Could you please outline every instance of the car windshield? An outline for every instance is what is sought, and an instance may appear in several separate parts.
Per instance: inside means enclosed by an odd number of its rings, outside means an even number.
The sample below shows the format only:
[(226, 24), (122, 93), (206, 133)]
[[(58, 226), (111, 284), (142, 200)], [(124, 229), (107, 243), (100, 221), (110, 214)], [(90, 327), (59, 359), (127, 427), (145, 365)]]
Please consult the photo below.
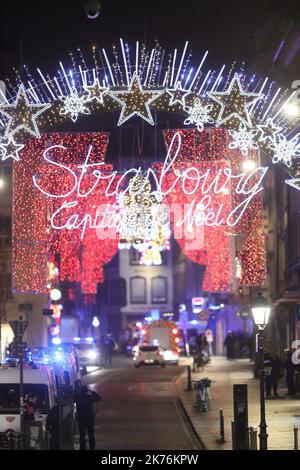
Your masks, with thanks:
[(158, 351), (158, 347), (156, 346), (142, 346), (139, 348), (141, 352), (156, 352)]
[[(20, 396), (20, 389), (19, 384), (5, 384), (1, 383), (0, 386), (0, 414), (5, 413), (9, 410), (19, 410)], [(43, 384), (24, 384), (24, 398), (27, 394), (37, 398), (36, 405), (36, 411), (43, 412), (47, 412), (48, 408), (48, 387)]]

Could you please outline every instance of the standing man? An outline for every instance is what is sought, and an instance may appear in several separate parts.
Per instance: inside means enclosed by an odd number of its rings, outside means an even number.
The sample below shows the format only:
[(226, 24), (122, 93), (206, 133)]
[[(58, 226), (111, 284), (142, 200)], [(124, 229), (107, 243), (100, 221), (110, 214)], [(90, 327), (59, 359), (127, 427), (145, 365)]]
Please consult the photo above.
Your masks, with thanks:
[(296, 368), (295, 370), (295, 365), (292, 360), (293, 350), (288, 350), (287, 353), (287, 358), (284, 363), (284, 367), (286, 370), (286, 380), (288, 391), (287, 395), (294, 397), (296, 394), (295, 378), (295, 374)]
[(104, 366), (112, 366), (112, 359), (114, 347), (115, 344), (111, 334), (109, 333), (108, 333), (105, 339), (104, 346)]
[(94, 450), (96, 444), (94, 434), (94, 422), (95, 414), (93, 408), (93, 403), (101, 401), (101, 397), (96, 392), (88, 390), (87, 386), (81, 386), (79, 393), (75, 395), (75, 399), (77, 414), (77, 419), (80, 437), (80, 450), (86, 450), (86, 433), (87, 431), (89, 442), (89, 449)]

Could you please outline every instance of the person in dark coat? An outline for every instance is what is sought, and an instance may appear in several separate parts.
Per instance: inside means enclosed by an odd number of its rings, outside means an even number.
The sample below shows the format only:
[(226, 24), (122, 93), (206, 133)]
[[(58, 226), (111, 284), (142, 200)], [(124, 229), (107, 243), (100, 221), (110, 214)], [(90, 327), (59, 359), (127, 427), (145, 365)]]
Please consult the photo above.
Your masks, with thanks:
[(52, 450), (59, 450), (60, 448), (59, 427), (59, 409), (58, 402), (56, 402), (55, 407), (51, 408), (47, 416), (46, 425), (46, 430), (49, 432), (50, 436), (50, 443), (49, 449)]
[(269, 360), (270, 374), (266, 375), (265, 379), (266, 389), (266, 397), (269, 398), (271, 397), (272, 388), (275, 397), (278, 397), (277, 388), (278, 390), (278, 380), (281, 378), (282, 374), (282, 362), (278, 356), (274, 355), (275, 356), (271, 356)]
[(108, 334), (105, 339), (104, 344), (104, 366), (111, 366), (112, 364), (112, 358), (115, 344), (111, 334)]
[(93, 404), (97, 402), (101, 401), (101, 397), (96, 392), (88, 390), (87, 386), (82, 386), (79, 392), (75, 396), (76, 409), (77, 419), (80, 437), (80, 450), (86, 450), (86, 433), (87, 431), (89, 442), (89, 449), (94, 450), (96, 444), (94, 434), (94, 422), (95, 416), (93, 408)]
[(227, 359), (233, 359), (235, 350), (234, 351), (235, 345), (235, 336), (233, 332), (231, 331), (229, 331), (226, 337), (224, 343), (225, 348), (226, 346), (226, 353)]
[(295, 396), (296, 394), (295, 379), (295, 365), (292, 360), (293, 351), (289, 350), (288, 352), (287, 350), (287, 358), (285, 362), (284, 363), (284, 367), (286, 370), (286, 380), (288, 391), (287, 395), (291, 396)]

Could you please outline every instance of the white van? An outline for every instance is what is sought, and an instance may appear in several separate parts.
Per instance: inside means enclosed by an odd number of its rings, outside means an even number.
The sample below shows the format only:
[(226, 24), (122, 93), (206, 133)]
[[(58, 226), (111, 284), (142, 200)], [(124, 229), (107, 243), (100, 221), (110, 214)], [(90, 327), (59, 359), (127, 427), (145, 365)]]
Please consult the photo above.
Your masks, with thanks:
[[(0, 366), (0, 439), (4, 437), (4, 433), (9, 429), (16, 431), (20, 431), (19, 397), (20, 389), (20, 372), (19, 367)], [(38, 368), (33, 368), (26, 366), (24, 369), (24, 397), (28, 394), (32, 394), (37, 398), (36, 407), (35, 420), (46, 421), (47, 415), (49, 411), (55, 404), (57, 394), (56, 383), (54, 373), (52, 368), (47, 366), (42, 366)]]

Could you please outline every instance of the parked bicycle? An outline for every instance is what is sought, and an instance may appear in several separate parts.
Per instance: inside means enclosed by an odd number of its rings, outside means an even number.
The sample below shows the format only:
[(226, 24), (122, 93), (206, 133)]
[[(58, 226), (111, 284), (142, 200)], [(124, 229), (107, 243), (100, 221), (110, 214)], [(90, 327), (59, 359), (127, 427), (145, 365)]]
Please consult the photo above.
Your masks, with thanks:
[(210, 392), (210, 386), (212, 382), (209, 378), (204, 378), (197, 381), (193, 381), (192, 383), (194, 384), (194, 389), (196, 392), (194, 408), (195, 408), (200, 412), (206, 412), (210, 410), (211, 395)]

